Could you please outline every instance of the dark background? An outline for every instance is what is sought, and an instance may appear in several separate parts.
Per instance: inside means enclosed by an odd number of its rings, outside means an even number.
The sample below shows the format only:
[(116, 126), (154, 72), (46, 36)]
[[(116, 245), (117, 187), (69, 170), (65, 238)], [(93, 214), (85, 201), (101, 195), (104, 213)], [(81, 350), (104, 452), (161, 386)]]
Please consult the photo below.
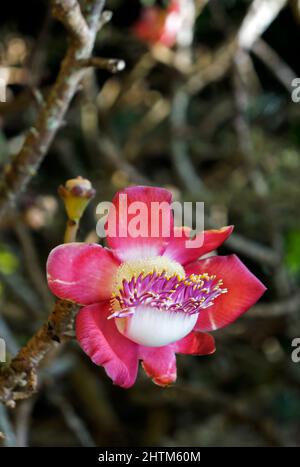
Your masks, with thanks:
[[(41, 368), (39, 393), (13, 410), (0, 409), (0, 430), (7, 434), (6, 445), (55, 446), (133, 446), (146, 445), (169, 446), (275, 446), (300, 444), (300, 365), (291, 361), (292, 340), (300, 335), (300, 219), (299, 214), (300, 182), (300, 104), (292, 103), (290, 83), (280, 83), (279, 72), (287, 67), (292, 76), (300, 76), (299, 46), (300, 40), (299, 14), (291, 1), (280, 13), (260, 39), (269, 47), (265, 62), (253, 51), (244, 54), (245, 65), (238, 67), (235, 54), (219, 75), (213, 73), (202, 88), (188, 94), (189, 105), (180, 129), (172, 125), (176, 92), (190, 78), (174, 66), (174, 55), (167, 64), (155, 59), (150, 48), (132, 35), (131, 28), (142, 10), (142, 2), (113, 0), (106, 5), (114, 11), (114, 18), (98, 35), (94, 55), (121, 58), (126, 61), (126, 69), (117, 75), (101, 70), (88, 74), (75, 98), (42, 166), (21, 198), (15, 218), (0, 227), (0, 336), (5, 336), (10, 356), (14, 354), (46, 318), (54, 301), (47, 289), (44, 269), (49, 250), (62, 241), (66, 215), (57, 194), (57, 186), (78, 174), (90, 179), (98, 192), (80, 226), (80, 240), (97, 241), (95, 230), (95, 205), (102, 200), (110, 200), (115, 191), (131, 183), (160, 185), (171, 189), (178, 200), (205, 200), (206, 225), (218, 227), (234, 223), (237, 235), (219, 250), (220, 254), (236, 253), (269, 288), (261, 302), (236, 323), (215, 333), (217, 352), (211, 357), (178, 357), (178, 383), (166, 390), (155, 386), (141, 372), (135, 386), (127, 391), (113, 386), (102, 369), (93, 365), (74, 341), (47, 358)], [(24, 133), (33, 123), (40, 104), (37, 93), (46, 94), (54, 81), (66, 48), (66, 31), (49, 14), (48, 1), (1, 2), (0, 56), (6, 66), (22, 70), (23, 74), (8, 85), (7, 102), (0, 105), (0, 166), (22, 145)], [(191, 53), (200, 78), (217, 54), (226, 56), (229, 40), (240, 27), (251, 2), (246, 0), (210, 1), (197, 17)], [(175, 158), (179, 147), (187, 161), (182, 167)], [(271, 70), (272, 51), (280, 61)], [(191, 170), (197, 179), (193, 185), (186, 170)]]

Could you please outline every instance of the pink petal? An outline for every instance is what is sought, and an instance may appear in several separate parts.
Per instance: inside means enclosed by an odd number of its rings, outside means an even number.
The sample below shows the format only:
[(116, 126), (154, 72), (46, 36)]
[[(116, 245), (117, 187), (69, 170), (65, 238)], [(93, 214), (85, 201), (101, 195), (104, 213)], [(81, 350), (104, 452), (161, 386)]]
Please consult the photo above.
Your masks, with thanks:
[(61, 245), (53, 249), (48, 257), (47, 266), (47, 277), (50, 290), (58, 297), (85, 305), (101, 301), (110, 297), (112, 289), (112, 283), (114, 275), (118, 267), (118, 262), (114, 257), (110, 251), (96, 244), (76, 243), (70, 243)]
[(171, 345), (176, 353), (186, 354), (193, 355), (207, 355), (211, 354), (215, 352), (215, 343), (214, 338), (210, 334), (199, 332), (193, 331), (182, 339)]
[[(113, 200), (113, 204), (116, 210), (111, 209), (108, 216), (107, 225), (110, 229), (116, 220), (116, 236), (113, 231), (108, 233), (107, 240), (109, 247), (113, 249), (118, 258), (122, 261), (137, 259), (142, 259), (159, 255), (163, 250), (173, 231), (173, 218), (170, 206), (172, 199), (171, 193), (165, 189), (152, 187), (137, 186), (127, 188), (117, 193)], [(158, 216), (151, 216), (151, 202), (160, 203), (164, 203), (165, 207), (163, 213)], [(127, 208), (134, 202), (138, 202), (143, 203), (143, 211), (138, 210), (128, 214)], [(133, 221), (138, 216), (141, 220), (137, 227), (138, 231), (136, 237), (132, 231)], [(126, 203), (123, 199), (126, 198)]]
[(110, 312), (109, 307), (109, 302), (102, 302), (104, 303), (87, 306), (81, 309), (78, 314), (76, 320), (76, 332), (77, 338), (82, 348), (96, 365), (103, 366), (107, 374), (115, 384), (127, 389), (132, 386), (136, 379), (138, 367), (138, 346), (120, 334), (116, 327), (114, 320), (108, 320), (107, 317)]
[(266, 288), (247, 268), (234, 254), (229, 256), (214, 256), (204, 260), (199, 261), (189, 265), (185, 268), (187, 275), (207, 273), (210, 275), (216, 275), (217, 279), (222, 279), (224, 283), (222, 287), (227, 288), (228, 292), (217, 297), (213, 305), (206, 309), (201, 310), (199, 316), (195, 329), (201, 331), (209, 331), (224, 327), (237, 319), (242, 314), (250, 308), (263, 294)]
[(177, 374), (176, 365), (176, 357), (171, 345), (170, 346), (156, 347), (151, 347), (139, 346), (139, 357), (142, 361), (142, 365), (147, 375), (152, 379), (154, 383), (160, 386), (167, 386), (171, 384), (176, 381)]
[[(173, 231), (182, 233), (182, 236), (178, 237), (173, 237), (168, 244), (163, 254), (163, 255), (184, 265), (197, 260), (200, 257), (216, 249), (229, 237), (233, 230), (233, 226), (228, 226), (217, 230), (207, 230), (196, 236), (191, 245), (192, 246), (194, 243), (194, 247), (188, 247), (186, 243), (189, 238), (189, 233), (191, 229), (188, 227), (176, 227)], [(197, 247), (197, 241), (202, 241), (202, 245)]]

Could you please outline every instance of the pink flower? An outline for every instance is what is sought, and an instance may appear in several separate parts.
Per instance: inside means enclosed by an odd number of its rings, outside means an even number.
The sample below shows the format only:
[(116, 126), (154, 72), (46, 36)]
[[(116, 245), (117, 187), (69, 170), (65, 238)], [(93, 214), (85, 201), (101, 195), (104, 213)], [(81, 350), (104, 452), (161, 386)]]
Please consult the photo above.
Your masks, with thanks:
[(139, 39), (149, 43), (150, 44), (154, 44), (159, 43), (167, 47), (172, 47), (176, 42), (178, 33), (179, 33), (183, 26), (183, 13), (178, 0), (171, 0), (168, 7), (165, 9), (158, 6), (153, 6), (144, 8), (140, 18), (133, 27), (133, 32)]
[[(132, 386), (136, 380), (139, 360), (148, 376), (158, 385), (165, 386), (176, 380), (176, 353), (194, 355), (205, 355), (215, 352), (214, 338), (205, 332), (221, 328), (233, 322), (259, 299), (265, 290), (264, 286), (243, 264), (235, 255), (225, 256), (212, 256), (206, 259), (198, 260), (203, 255), (219, 247), (231, 234), (233, 227), (205, 231), (203, 245), (187, 249), (186, 236), (174, 236), (173, 217), (170, 207), (171, 193), (164, 189), (148, 187), (130, 187), (116, 194), (113, 200), (117, 224), (117, 236), (107, 236), (108, 249), (97, 244), (71, 243), (58, 246), (50, 253), (47, 264), (47, 274), (49, 287), (56, 296), (83, 305), (76, 318), (76, 332), (79, 343), (95, 364), (103, 366), (114, 383), (125, 388)], [(170, 227), (170, 234), (160, 230), (160, 236), (134, 237), (127, 229), (125, 237), (122, 232), (132, 223), (133, 215), (126, 215), (122, 209), (120, 196), (127, 195), (127, 204), (138, 201), (143, 202), (150, 212), (154, 202), (165, 202), (166, 209), (162, 221)], [(108, 223), (112, 220), (113, 213), (109, 212)], [(150, 216), (147, 220), (149, 228), (152, 220)], [(188, 228), (182, 228), (181, 232), (187, 232)]]

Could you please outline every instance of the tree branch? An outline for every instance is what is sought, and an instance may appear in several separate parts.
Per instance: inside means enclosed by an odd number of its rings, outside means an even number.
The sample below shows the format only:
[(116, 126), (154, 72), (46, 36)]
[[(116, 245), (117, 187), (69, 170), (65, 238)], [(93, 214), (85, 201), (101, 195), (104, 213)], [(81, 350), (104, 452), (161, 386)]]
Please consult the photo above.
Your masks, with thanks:
[(18, 353), (8, 366), (4, 367), (0, 375), (0, 400), (10, 407), (15, 407), (15, 401), (28, 398), (35, 392), (37, 385), (37, 367), (46, 354), (53, 349), (56, 344), (70, 338), (68, 334), (72, 329), (72, 322), (78, 310), (78, 306), (66, 301), (61, 300), (57, 300), (53, 310), (50, 314), (47, 321)]
[(52, 0), (53, 14), (65, 27), (69, 32), (72, 37), (80, 44), (84, 46), (85, 45), (90, 34), (90, 31), (87, 24), (85, 19), (82, 14), (77, 0)]
[(0, 219), (6, 211), (10, 204), (15, 202), (18, 196), (26, 187), (37, 171), (64, 118), (66, 112), (71, 101), (86, 70), (78, 65), (78, 60), (88, 59), (91, 55), (96, 35), (99, 25), (99, 19), (104, 4), (104, 0), (86, 0), (84, 5), (85, 19), (76, 0), (52, 0), (53, 13), (67, 28), (70, 33), (70, 42), (58, 75), (44, 107), (42, 107), (34, 125), (28, 132), (21, 150), (5, 168), (0, 183)]

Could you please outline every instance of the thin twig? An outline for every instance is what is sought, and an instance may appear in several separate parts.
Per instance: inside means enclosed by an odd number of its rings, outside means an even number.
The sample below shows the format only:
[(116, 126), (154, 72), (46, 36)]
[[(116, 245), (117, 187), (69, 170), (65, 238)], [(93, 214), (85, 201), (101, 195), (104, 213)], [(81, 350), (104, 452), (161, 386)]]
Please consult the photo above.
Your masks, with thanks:
[(179, 88), (175, 91), (172, 102), (172, 108), (170, 118), (172, 131), (171, 140), (172, 151), (171, 152), (173, 164), (177, 174), (185, 190), (192, 193), (198, 194), (203, 188), (203, 184), (191, 162), (187, 142), (183, 134), (185, 125), (187, 125), (187, 115), (189, 100), (189, 95), (183, 90)]
[(0, 272), (0, 279), (7, 289), (13, 294), (15, 298), (27, 311), (29, 316), (36, 318), (40, 316), (41, 305), (41, 301), (34, 290), (32, 289), (32, 285), (27, 278), (17, 272), (10, 274), (4, 274)]
[(27, 447), (28, 443), (30, 424), (31, 416), (35, 401), (35, 398), (31, 398), (31, 399), (23, 401), (19, 404), (17, 412), (16, 421), (16, 447)]
[(14, 431), (7, 412), (7, 408), (0, 404), (0, 441), (3, 440), (3, 444), (8, 447), (12, 447), (16, 445), (16, 440)]
[(300, 292), (297, 292), (292, 296), (274, 303), (263, 304), (259, 304), (255, 306), (251, 312), (247, 314), (247, 317), (252, 318), (261, 318), (278, 317), (288, 315), (299, 312), (300, 308)]
[(276, 251), (269, 247), (258, 243), (239, 234), (233, 233), (226, 241), (226, 246), (227, 246), (237, 252), (238, 252), (263, 264), (267, 264), (273, 266), (277, 266), (281, 260), (280, 255)]
[[(87, 147), (87, 151), (99, 158), (100, 155), (104, 157), (106, 162), (111, 168), (123, 172), (127, 177), (129, 181), (139, 184), (151, 184), (151, 181), (147, 177), (140, 173), (136, 167), (127, 160), (125, 158), (123, 154), (125, 151), (120, 148), (116, 139), (110, 136), (110, 132), (107, 128), (102, 133), (101, 128), (99, 114), (97, 106), (95, 103), (97, 95), (96, 93), (95, 78), (94, 73), (86, 76), (83, 82), (83, 91), (87, 104), (88, 102), (89, 123), (88, 128), (83, 127), (83, 134)], [(83, 115), (82, 122), (84, 122), (84, 106), (82, 107)], [(92, 113), (93, 118), (90, 117)]]
[(39, 294), (44, 303), (52, 306), (53, 302), (50, 298), (50, 294), (46, 284), (45, 283), (44, 274), (40, 266), (38, 257), (31, 234), (28, 228), (25, 224), (18, 220), (16, 220), (14, 225), (14, 229), (17, 236), (21, 245), (23, 250), (25, 263), (27, 270), (29, 276), (36, 290)]
[(253, 0), (241, 25), (238, 36), (239, 46), (244, 49), (249, 50), (255, 42), (268, 28), (275, 19), (286, 4), (288, 0)]
[(296, 73), (291, 69), (277, 53), (274, 49), (272, 49), (264, 40), (260, 39), (256, 41), (251, 50), (273, 73), (286, 89), (290, 94), (292, 90), (292, 84), (293, 80), (297, 77)]
[(50, 400), (61, 412), (67, 425), (69, 428), (80, 442), (82, 446), (89, 447), (95, 447), (96, 445), (83, 420), (79, 417), (74, 408), (64, 396), (60, 392), (54, 391), (51, 386), (48, 392), (48, 396)]
[(83, 60), (78, 61), (78, 65), (82, 67), (94, 67), (107, 70), (113, 73), (116, 73), (121, 71), (125, 69), (125, 61), (120, 59), (110, 58), (109, 59), (100, 57), (91, 57), (91, 58)]
[(256, 194), (262, 199), (265, 197), (268, 192), (268, 185), (255, 159), (255, 152), (251, 132), (250, 124), (248, 120), (247, 113), (249, 106), (249, 98), (246, 86), (243, 80), (245, 76), (244, 63), (247, 63), (247, 53), (241, 49), (237, 49), (233, 63), (233, 75), (232, 79), (233, 89), (233, 95), (236, 108), (236, 115), (234, 120), (234, 124), (236, 133), (239, 150), (244, 162), (246, 173)]

